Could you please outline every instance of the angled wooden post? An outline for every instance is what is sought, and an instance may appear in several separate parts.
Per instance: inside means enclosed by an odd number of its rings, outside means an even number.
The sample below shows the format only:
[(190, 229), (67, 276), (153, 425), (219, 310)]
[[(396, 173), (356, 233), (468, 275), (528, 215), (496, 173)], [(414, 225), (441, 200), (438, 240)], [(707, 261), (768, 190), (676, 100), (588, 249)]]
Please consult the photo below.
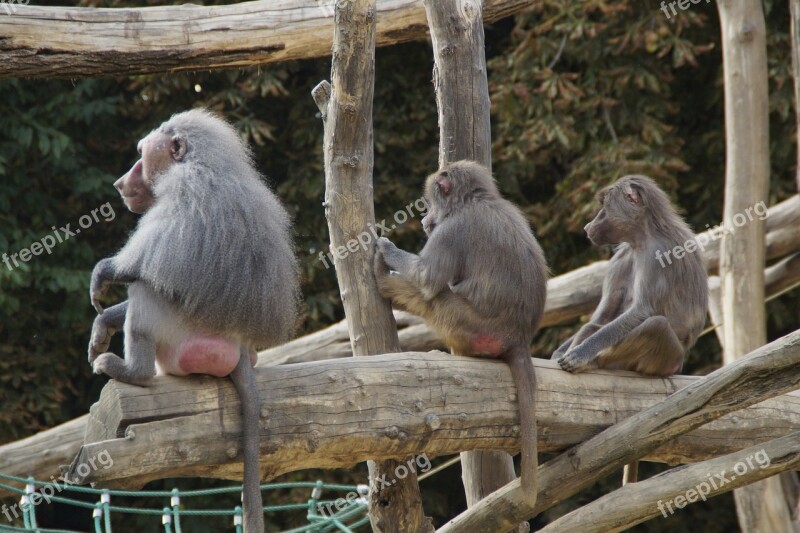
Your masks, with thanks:
[[(324, 119), (324, 154), (326, 183), (325, 206), (338, 282), (347, 320), (353, 356), (363, 356), (401, 351), (395, 322), (389, 302), (380, 297), (372, 272), (372, 259), (374, 254), (373, 155), (373, 139), (372, 118), (375, 66), (376, 0), (353, 0), (336, 2), (331, 77), (331, 83), (323, 82), (311, 92)], [(404, 468), (405, 476), (399, 476), (396, 470), (401, 462), (390, 460), (379, 462), (368, 461), (370, 481), (370, 518), (374, 532), (425, 532), (433, 529), (430, 519), (425, 518), (415, 472)], [(401, 432), (387, 429), (386, 446), (391, 446), (391, 441), (401, 438)], [(386, 484), (374, 481), (388, 479)]]

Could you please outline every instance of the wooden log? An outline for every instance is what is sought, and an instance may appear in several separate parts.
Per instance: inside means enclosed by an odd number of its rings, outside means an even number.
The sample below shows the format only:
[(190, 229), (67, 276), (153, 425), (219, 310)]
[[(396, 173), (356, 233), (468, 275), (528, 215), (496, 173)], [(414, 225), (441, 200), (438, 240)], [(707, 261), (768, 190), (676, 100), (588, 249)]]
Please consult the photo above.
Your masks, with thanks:
[[(38, 479), (48, 479), (52, 475), (57, 476), (59, 472), (58, 466), (70, 463), (77, 453), (83, 441), (88, 414), (78, 418), (21, 440), (0, 446), (0, 472), (23, 477), (31, 475)], [(303, 362), (308, 355), (308, 361), (334, 359), (352, 356), (352, 351), (347, 335), (346, 321), (342, 321), (328, 328), (264, 352), (260, 353), (260, 366)], [(430, 351), (440, 344), (438, 339), (419, 317), (403, 312), (395, 312), (397, 323), (400, 328), (400, 340), (403, 351)], [(766, 269), (765, 274), (767, 293), (770, 297), (800, 281), (800, 254), (795, 254)], [(718, 286), (718, 277), (712, 277), (709, 281), (710, 287)], [(590, 436), (592, 431), (578, 430), (581, 435)], [(0, 489), (0, 498), (10, 494)]]
[(641, 482), (628, 485), (612, 492), (556, 520), (539, 530), (539, 533), (553, 533), (567, 531), (579, 531), (583, 533), (612, 533), (625, 530), (645, 521), (657, 517), (667, 517), (679, 511), (688, 504), (720, 495), (762, 479), (800, 467), (800, 431), (789, 435), (730, 454), (683, 468), (676, 468)]
[[(785, 258), (766, 269), (764, 273), (766, 300), (768, 301), (781, 295), (786, 291), (795, 288), (800, 281), (800, 253), (796, 253)], [(723, 320), (720, 295), (720, 278), (716, 276), (710, 276), (708, 281), (709, 285), (709, 310), (713, 326), (719, 342), (724, 350), (724, 339), (722, 333), (722, 324)]]
[[(261, 464), (269, 478), (288, 472), (312, 468), (348, 468), (367, 459), (399, 458), (424, 452), (430, 457), (454, 454), (466, 449), (519, 451), (518, 415), (513, 380), (505, 363), (432, 352), (359, 357), (256, 369), (268, 437), (262, 444)], [(106, 450), (115, 463), (111, 468), (91, 471), (85, 479), (107, 485), (135, 488), (153, 479), (176, 476), (200, 476), (236, 479), (241, 475), (241, 463), (236, 460), (241, 421), (236, 393), (229, 381), (200, 376), (181, 378), (157, 377), (152, 387), (143, 388), (111, 381), (92, 408), (85, 443), (76, 462), (80, 464)], [(549, 360), (534, 359), (539, 385), (536, 415), (541, 452), (558, 452), (585, 440), (614, 424), (644, 410), (707, 378), (680, 376), (668, 379), (652, 379), (628, 372), (597, 371), (574, 375), (564, 372)], [(648, 451), (647, 459), (675, 463), (703, 460), (800, 430), (800, 395), (795, 394), (769, 400), (718, 420)], [(720, 408), (730, 412), (740, 400), (750, 406), (782, 390), (783, 380), (772, 375), (785, 364), (781, 350), (773, 350), (774, 367), (744, 367), (745, 360), (723, 371), (738, 372), (742, 380), (698, 411), (700, 416)], [(761, 371), (760, 388), (777, 387), (774, 393), (750, 390), (746, 384), (756, 370)], [(800, 345), (795, 334), (793, 342), (783, 340), (784, 351), (800, 356)]]
[[(331, 83), (323, 82), (311, 92), (324, 120), (324, 156), (326, 189), (324, 206), (329, 229), (337, 277), (348, 326), (348, 334), (354, 357), (401, 351), (390, 302), (380, 296), (372, 271), (375, 241), (372, 229), (375, 223), (373, 196), (373, 134), (372, 119), (375, 67), (376, 0), (353, 0), (336, 3), (331, 76)], [(369, 516), (374, 532), (434, 531), (431, 520), (425, 516), (415, 471), (387, 486), (371, 482), (369, 497)], [(368, 461), (370, 479), (381, 479), (385, 476), (392, 476), (398, 465), (396, 460)]]
[[(746, 357), (723, 367), (675, 393), (657, 404), (616, 424), (599, 434), (552, 459), (539, 468), (539, 493), (536, 505), (532, 508), (526, 504), (518, 479), (507, 485), (452, 520), (437, 531), (446, 532), (500, 532), (508, 530), (521, 520), (530, 518), (644, 455), (649, 454), (678, 436), (683, 435), (725, 415), (787, 392), (796, 390), (800, 384), (800, 329), (753, 352)], [(795, 430), (784, 429), (781, 436)]]
[[(131, 75), (227, 68), (241, 68), (292, 60), (329, 56), (332, 44), (334, 0), (263, 0), (220, 6), (201, 6), (190, 4), (157, 7), (104, 9), (21, 5), (8, 2), (0, 6), (0, 79), (15, 77), (41, 77), (64, 78)], [(425, 38), (428, 30), (422, 5), (416, 0), (381, 0), (378, 4), (377, 46), (384, 46)], [(491, 22), (516, 13), (532, 4), (531, 0), (486, 0), (484, 19)]]
[[(49, 481), (52, 477), (58, 479), (61, 474), (60, 466), (69, 464), (78, 452), (84, 440), (86, 425), (89, 416), (87, 414), (26, 438), (0, 446), (0, 473), (20, 477), (32, 476), (38, 480)], [(0, 488), (0, 498), (11, 496), (11, 492)]]

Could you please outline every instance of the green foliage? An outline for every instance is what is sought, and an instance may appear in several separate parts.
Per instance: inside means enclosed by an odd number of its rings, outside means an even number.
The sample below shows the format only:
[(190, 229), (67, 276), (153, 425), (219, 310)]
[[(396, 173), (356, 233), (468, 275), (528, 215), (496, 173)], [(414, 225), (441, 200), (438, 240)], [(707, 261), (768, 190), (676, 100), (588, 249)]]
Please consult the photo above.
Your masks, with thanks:
[[(75, 399), (88, 400), (85, 390), (89, 375), (87, 366), (75, 364), (78, 358), (83, 359), (85, 339), (91, 317), (85, 305), (85, 295), (91, 263), (101, 256), (93, 251), (103, 239), (115, 234), (115, 240), (123, 237), (101, 221), (62, 243), (55, 242), (54, 229), (70, 224), (76, 229), (80, 217), (108, 200), (109, 169), (121, 164), (118, 155), (112, 151), (97, 157), (102, 139), (116, 131), (115, 119), (120, 99), (114, 92), (115, 84), (109, 81), (53, 82), (47, 83), (11, 80), (0, 84), (3, 98), (0, 116), (0, 253), (7, 253), (6, 263), (0, 264), (0, 401), (5, 408), (0, 414), (0, 432), (7, 441), (53, 425), (86, 410), (84, 404), (75, 410)], [(55, 244), (50, 254), (44, 253), (25, 262), (13, 256), (49, 235)]]

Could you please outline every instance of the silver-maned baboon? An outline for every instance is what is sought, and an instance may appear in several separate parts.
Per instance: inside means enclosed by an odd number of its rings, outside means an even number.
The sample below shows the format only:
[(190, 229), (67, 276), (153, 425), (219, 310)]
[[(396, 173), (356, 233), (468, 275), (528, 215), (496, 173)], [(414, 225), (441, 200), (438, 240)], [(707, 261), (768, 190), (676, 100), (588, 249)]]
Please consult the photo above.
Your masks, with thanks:
[[(228, 123), (201, 109), (177, 114), (139, 142), (140, 160), (116, 184), (131, 212), (145, 212), (136, 229), (118, 255), (99, 261), (92, 274), (90, 298), (100, 315), (95, 322), (88, 357), (95, 371), (127, 383), (147, 385), (156, 374), (184, 375), (197, 373), (231, 377), (241, 399), (243, 414), (244, 500), (245, 530), (252, 533), (264, 531), (259, 468), (259, 399), (254, 374), (256, 348), (272, 346), (290, 338), (295, 327), (299, 297), (298, 269), (290, 235), (290, 217), (254, 168), (248, 147)], [(99, 301), (110, 283), (128, 283), (129, 300), (103, 311)], [(125, 360), (107, 351), (110, 336), (125, 323)]]

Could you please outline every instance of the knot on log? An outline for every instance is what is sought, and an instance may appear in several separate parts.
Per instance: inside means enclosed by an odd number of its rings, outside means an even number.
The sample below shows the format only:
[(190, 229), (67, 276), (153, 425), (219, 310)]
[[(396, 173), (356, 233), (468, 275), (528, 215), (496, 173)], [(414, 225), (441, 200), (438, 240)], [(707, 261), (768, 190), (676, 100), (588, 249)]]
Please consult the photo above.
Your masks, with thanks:
[(740, 42), (745, 43), (750, 42), (754, 40), (756, 28), (754, 24), (750, 23), (744, 23), (740, 29), (737, 37)]

